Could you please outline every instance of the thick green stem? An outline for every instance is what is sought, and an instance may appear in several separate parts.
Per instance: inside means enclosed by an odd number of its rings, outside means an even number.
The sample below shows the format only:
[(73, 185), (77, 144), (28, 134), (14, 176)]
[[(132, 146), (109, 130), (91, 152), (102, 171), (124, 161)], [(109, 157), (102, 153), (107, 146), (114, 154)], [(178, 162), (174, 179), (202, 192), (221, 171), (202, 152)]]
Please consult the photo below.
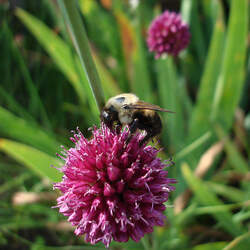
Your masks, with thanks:
[(143, 235), (145, 236), (141, 239), (142, 245), (143, 243), (144, 250), (151, 250), (151, 245), (150, 247), (149, 239), (148, 235)]
[(102, 88), (100, 79), (98, 73), (91, 55), (90, 48), (85, 30), (79, 13), (77, 9), (75, 0), (57, 0), (62, 10), (71, 31), (73, 37), (73, 41), (81, 61), (83, 67), (85, 71), (95, 99), (98, 106), (99, 110), (101, 110), (105, 103), (103, 90)]

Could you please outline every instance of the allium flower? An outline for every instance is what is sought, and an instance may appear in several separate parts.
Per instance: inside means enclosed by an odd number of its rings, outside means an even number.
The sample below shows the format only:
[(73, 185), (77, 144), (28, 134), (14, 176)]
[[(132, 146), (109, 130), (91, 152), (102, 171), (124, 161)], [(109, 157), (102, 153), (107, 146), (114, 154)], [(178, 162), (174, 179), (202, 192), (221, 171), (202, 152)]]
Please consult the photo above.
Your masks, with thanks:
[(66, 162), (61, 170), (64, 174), (62, 181), (53, 185), (63, 193), (57, 200), (57, 206), (60, 212), (66, 216), (73, 226), (76, 226), (75, 235), (81, 235), (85, 234), (85, 240), (93, 244), (101, 241), (108, 247), (112, 239), (121, 242), (126, 242), (130, 237), (135, 241), (139, 241), (145, 234), (153, 232), (153, 226), (163, 226), (165, 217), (163, 213), (165, 209), (164, 203), (168, 200), (169, 193), (175, 189), (171, 184), (176, 182), (175, 179), (167, 178), (167, 171), (162, 169), (171, 164), (171, 160), (164, 163), (157, 156), (158, 150), (151, 146), (139, 146), (139, 142), (144, 136), (139, 133), (133, 136), (129, 143), (125, 144), (129, 134), (127, 127), (119, 134), (111, 132), (104, 124), (100, 129), (92, 129), (93, 137), (88, 141), (79, 130), (77, 132), (71, 140), (75, 143), (75, 147), (62, 152), (63, 156), (59, 156)]
[(148, 33), (147, 43), (150, 51), (154, 51), (156, 54), (156, 58), (158, 58), (164, 53), (176, 56), (178, 55), (180, 51), (187, 47), (189, 42), (190, 38), (189, 28), (187, 24), (182, 21), (180, 14), (173, 12), (165, 11), (164, 13), (154, 19), (149, 28)]

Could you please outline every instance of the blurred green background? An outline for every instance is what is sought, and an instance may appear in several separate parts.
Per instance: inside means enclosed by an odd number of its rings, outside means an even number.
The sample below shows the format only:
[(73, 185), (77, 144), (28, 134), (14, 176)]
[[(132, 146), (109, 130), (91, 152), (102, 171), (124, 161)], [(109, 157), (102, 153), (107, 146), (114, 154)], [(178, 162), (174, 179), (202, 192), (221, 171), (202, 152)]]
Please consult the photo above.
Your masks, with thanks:
[[(175, 111), (175, 115), (167, 114), (162, 116), (164, 127), (160, 144), (165, 148), (160, 157), (164, 159), (172, 157), (176, 164), (169, 170), (170, 176), (177, 179), (176, 190), (168, 202), (166, 226), (162, 228), (155, 228), (153, 235), (148, 236), (140, 243), (129, 242), (122, 244), (112, 242), (110, 249), (191, 249), (195, 250), (218, 249), (249, 249), (250, 241), (250, 178), (249, 167), (250, 145), (250, 67), (249, 44), (250, 5), (248, 0), (147, 0), (142, 1), (116, 0), (78, 0), (79, 8), (91, 45), (92, 51), (102, 82), (106, 98), (124, 92), (134, 92), (142, 99), (168, 109)], [(71, 40), (68, 30), (56, 1), (48, 0), (35, 1), (31, 0), (0, 0), (0, 76), (0, 249), (104, 249), (103, 245), (91, 246), (84, 243), (83, 237), (77, 238), (73, 233), (73, 229), (53, 206), (57, 195), (52, 189), (52, 182), (59, 181), (61, 177), (58, 171), (50, 166), (57, 166), (61, 164), (55, 154), (60, 151), (60, 145), (73, 146), (69, 139), (72, 130), (79, 126), (85, 135), (89, 135), (88, 127), (99, 124), (99, 114), (84, 72)], [(189, 47), (177, 58), (154, 59), (154, 55), (148, 51), (145, 41), (148, 27), (153, 18), (166, 9), (181, 13), (184, 20), (190, 25), (191, 39)]]

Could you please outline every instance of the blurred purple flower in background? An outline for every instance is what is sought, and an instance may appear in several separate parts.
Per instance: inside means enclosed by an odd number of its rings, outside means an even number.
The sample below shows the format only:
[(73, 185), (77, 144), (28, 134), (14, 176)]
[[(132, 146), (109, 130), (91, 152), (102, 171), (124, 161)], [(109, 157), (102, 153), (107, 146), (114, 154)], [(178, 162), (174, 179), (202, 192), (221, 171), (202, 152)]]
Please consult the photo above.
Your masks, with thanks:
[(159, 150), (151, 146), (139, 146), (139, 142), (143, 138), (143, 134), (137, 133), (126, 145), (126, 140), (130, 134), (126, 127), (120, 134), (111, 132), (104, 124), (100, 129), (92, 129), (93, 137), (88, 141), (79, 130), (77, 132), (71, 140), (75, 143), (75, 147), (68, 150), (64, 149), (61, 156), (65, 163), (61, 170), (64, 174), (62, 181), (54, 184), (54, 188), (58, 189), (63, 193), (57, 200), (57, 206), (60, 212), (66, 216), (73, 226), (76, 226), (75, 235), (81, 235), (85, 234), (85, 240), (93, 244), (101, 241), (108, 247), (112, 239), (120, 242), (124, 242), (128, 241), (130, 237), (135, 241), (139, 241), (145, 234), (153, 232), (153, 226), (163, 226), (165, 217), (164, 214), (165, 207), (164, 203), (168, 200), (169, 193), (175, 189), (171, 184), (176, 183), (175, 179), (167, 178), (168, 172), (162, 169), (173, 164), (171, 161), (162, 163), (160, 158), (156, 157)]
[(148, 31), (147, 43), (150, 51), (155, 52), (155, 57), (158, 58), (163, 54), (167, 54), (171, 55), (176, 56), (178, 55), (180, 51), (187, 47), (189, 43), (190, 39), (190, 34), (188, 25), (182, 21), (180, 14), (173, 12), (166, 11), (154, 19), (151, 24)]

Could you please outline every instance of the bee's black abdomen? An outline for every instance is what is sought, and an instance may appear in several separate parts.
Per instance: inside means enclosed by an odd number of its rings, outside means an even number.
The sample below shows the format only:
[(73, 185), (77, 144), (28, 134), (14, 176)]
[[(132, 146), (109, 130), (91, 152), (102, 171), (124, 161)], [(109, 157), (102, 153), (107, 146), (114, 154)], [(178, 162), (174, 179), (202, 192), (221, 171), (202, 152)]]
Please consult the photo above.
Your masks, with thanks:
[(135, 112), (133, 116), (134, 120), (136, 117), (139, 121), (139, 126), (138, 128), (143, 130), (145, 127), (154, 129), (155, 130), (161, 130), (162, 126), (161, 118), (157, 112), (151, 112), (145, 111), (147, 112)]
[(145, 112), (135, 112), (133, 116), (134, 119), (138, 119), (138, 129), (143, 130), (144, 130), (148, 133), (147, 134), (144, 139), (143, 138), (142, 144), (147, 141), (151, 138), (155, 137), (155, 136), (160, 134), (162, 129), (162, 124), (161, 119), (158, 113), (154, 111), (145, 110)]

